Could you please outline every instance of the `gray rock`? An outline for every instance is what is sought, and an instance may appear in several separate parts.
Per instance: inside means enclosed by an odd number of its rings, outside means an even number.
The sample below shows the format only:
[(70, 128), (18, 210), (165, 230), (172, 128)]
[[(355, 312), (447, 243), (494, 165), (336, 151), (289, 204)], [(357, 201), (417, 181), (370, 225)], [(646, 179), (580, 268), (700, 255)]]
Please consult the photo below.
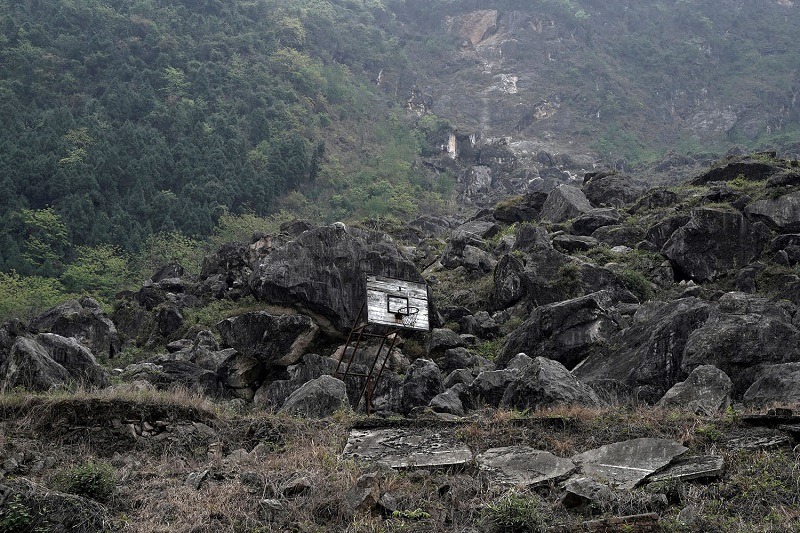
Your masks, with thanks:
[(561, 480), (572, 474), (577, 469), (571, 460), (557, 457), (551, 453), (523, 446), (511, 446), (513, 447), (492, 448), (476, 456), (476, 461), (480, 470), (486, 474), (491, 485), (508, 486), (530, 488)]
[(507, 254), (502, 257), (496, 266), (493, 275), (493, 282), (492, 305), (493, 309), (505, 309), (515, 304), (526, 295), (527, 291), (523, 276), (524, 266), (520, 260), (512, 255)]
[(163, 390), (178, 385), (212, 396), (218, 394), (216, 373), (208, 370), (188, 361), (166, 360), (157, 357), (147, 361), (154, 364), (145, 372), (132, 374), (127, 370), (131, 367), (127, 367), (123, 375), (134, 379), (141, 379), (150, 382), (158, 388)]
[(288, 366), (299, 361), (317, 336), (319, 328), (310, 317), (303, 315), (272, 315), (263, 311), (247, 313), (226, 319), (216, 325), (225, 345), (234, 348), (243, 355), (254, 357), (266, 365), (275, 365)]
[(392, 239), (387, 234), (346, 226), (340, 222), (332, 225), (306, 231), (297, 238), (274, 250), (261, 260), (250, 279), (250, 287), (259, 299), (278, 304), (285, 304), (309, 310), (330, 321), (334, 329), (341, 331), (350, 329), (366, 297), (364, 280), (367, 273), (417, 282), (424, 282), (413, 262), (403, 256)]
[(0, 389), (5, 390), (21, 387), (27, 390), (44, 391), (72, 382), (72, 376), (65, 368), (51, 359), (46, 349), (36, 341), (23, 337), (18, 337), (14, 343), (7, 358), (0, 368)]
[(609, 206), (619, 207), (634, 202), (641, 196), (645, 189), (645, 187), (630, 177), (625, 175), (604, 173), (601, 172), (594, 175), (588, 175), (584, 180), (584, 184), (582, 189), (591, 205), (598, 207)]
[(539, 410), (559, 405), (581, 405), (593, 407), (601, 404), (600, 399), (594, 391), (575, 377), (560, 363), (541, 357), (536, 357), (507, 387), (499, 405), (507, 408)]
[(567, 185), (560, 185), (549, 193), (543, 205), (541, 213), (541, 219), (556, 223), (564, 222), (570, 219), (592, 210), (592, 207), (589, 201), (581, 190), (575, 187)]
[(622, 215), (615, 208), (603, 208), (601, 209), (594, 209), (588, 212), (582, 214), (573, 220), (571, 228), (571, 232), (575, 235), (584, 236), (590, 236), (598, 229), (605, 226), (609, 226), (617, 224), (622, 220)]
[(668, 241), (675, 231), (689, 223), (692, 217), (684, 213), (678, 213), (654, 224), (648, 228), (644, 238), (655, 246), (656, 249), (661, 250)]
[(710, 315), (712, 306), (709, 302), (694, 298), (685, 298), (671, 302), (649, 302), (639, 307), (634, 315), (630, 326), (608, 339), (608, 351), (592, 354), (578, 367), (574, 369), (574, 374), (584, 382), (591, 383), (611, 380), (636, 393), (638, 400), (653, 403), (657, 401), (676, 383), (685, 379), (688, 374), (682, 370), (684, 351), (690, 334), (703, 325)]
[(581, 477), (569, 481), (564, 487), (565, 493), (561, 501), (562, 505), (569, 509), (586, 509), (597, 512), (601, 512), (612, 508), (617, 500), (615, 492), (608, 486), (598, 482), (590, 478)]
[(769, 365), (765, 365), (758, 371), (758, 377), (746, 391), (743, 397), (743, 401), (747, 406), (763, 407), (774, 403), (792, 405), (800, 403), (800, 362)]
[(533, 221), (538, 219), (543, 205), (547, 198), (547, 194), (539, 191), (525, 194), (521, 196), (509, 199), (496, 205), (492, 215), (496, 220), (510, 224), (521, 222)]
[(29, 325), (31, 329), (41, 332), (48, 332), (57, 334), (63, 337), (72, 337), (85, 346), (95, 355), (105, 357), (114, 357), (121, 349), (121, 340), (115, 325), (104, 313), (99, 303), (88, 297), (83, 297), (80, 301), (70, 300), (46, 311), (32, 320)]
[(408, 413), (415, 407), (423, 406), (427, 406), (434, 397), (443, 392), (441, 373), (439, 368), (433, 361), (425, 359), (417, 359), (411, 365), (402, 386), (403, 394), (403, 412)]
[(651, 483), (660, 482), (680, 481), (682, 482), (699, 479), (721, 478), (726, 465), (722, 456), (709, 455), (704, 456), (681, 457), (659, 472), (648, 477), (646, 481)]
[(485, 406), (489, 406), (498, 407), (509, 385), (518, 377), (519, 371), (506, 369), (504, 370), (486, 371), (480, 372), (467, 388), (465, 392), (465, 398), (467, 398), (468, 408), (475, 409)]
[(581, 472), (599, 481), (608, 483), (613, 487), (624, 489), (632, 489), (648, 476), (668, 465), (672, 460), (686, 452), (687, 448), (676, 442), (663, 439), (645, 438), (640, 438), (607, 445), (574, 456), (573, 461), (580, 466)]
[(708, 416), (712, 416), (726, 409), (730, 403), (730, 396), (732, 388), (732, 382), (726, 373), (711, 365), (702, 365), (695, 368), (684, 382), (676, 383), (658, 402), (656, 406), (665, 407), (680, 407), (691, 412)]
[(245, 355), (235, 352), (221, 365), (217, 372), (219, 381), (225, 386), (233, 389), (254, 388), (258, 385), (260, 385), (266, 374), (264, 364), (255, 357)]
[(465, 347), (465, 342), (458, 334), (451, 330), (446, 328), (435, 328), (430, 331), (427, 347), (427, 351), (429, 355), (444, 351), (453, 348)]
[(607, 310), (611, 304), (610, 294), (604, 290), (577, 298), (553, 304), (538, 307), (524, 323), (508, 335), (497, 359), (498, 366), (503, 367), (521, 351), (532, 357), (543, 356), (556, 360), (570, 369), (606, 342), (610, 334), (616, 330), (617, 326)]
[(278, 410), (290, 395), (302, 385), (324, 375), (333, 375), (336, 370), (337, 363), (334, 359), (314, 354), (307, 354), (303, 358), (301, 363), (287, 367), (287, 372), (291, 378), (287, 380), (277, 380), (266, 383), (257, 391), (254, 400), (254, 404), (264, 407), (268, 406)]
[(607, 225), (599, 228), (589, 235), (601, 243), (610, 246), (617, 246), (624, 245), (633, 248), (640, 242), (645, 239), (645, 234), (644, 230), (636, 226), (622, 225)]
[(51, 359), (66, 369), (70, 374), (73, 381), (84, 385), (102, 387), (107, 384), (106, 372), (97, 362), (90, 350), (73, 338), (68, 338), (52, 333), (44, 333), (36, 336), (34, 340), (44, 347)]
[(510, 360), (506, 366), (506, 369), (513, 370), (523, 371), (534, 361), (527, 354), (523, 353), (518, 353), (514, 358)]
[(434, 412), (450, 414), (458, 416), (463, 416), (465, 412), (461, 397), (467, 387), (462, 383), (454, 385), (442, 393), (437, 395), (430, 401), (429, 406)]
[(553, 244), (556, 249), (569, 254), (577, 252), (587, 251), (598, 246), (600, 242), (592, 237), (563, 234), (564, 235), (558, 235), (553, 238)]
[(769, 241), (770, 233), (767, 227), (760, 222), (752, 223), (740, 214), (711, 208), (697, 208), (692, 211), (692, 220), (674, 232), (662, 249), (680, 276), (699, 281), (712, 281), (732, 270), (738, 270), (755, 260)]
[(800, 231), (800, 191), (783, 195), (775, 199), (768, 199), (756, 201), (745, 208), (745, 213), (750, 220), (763, 222), (771, 228), (784, 233), (791, 233)]
[(788, 361), (800, 361), (800, 330), (792, 322), (792, 315), (782, 306), (765, 298), (741, 293), (726, 293), (720, 298), (716, 307), (702, 326), (691, 333), (687, 341), (681, 367), (685, 373), (702, 364), (711, 364), (727, 373), (734, 383), (734, 397), (738, 397), (750, 384), (742, 371), (747, 368), (766, 363), (782, 363)]
[(460, 466), (473, 461), (473, 455), (468, 446), (458, 441), (452, 431), (441, 429), (435, 431), (418, 428), (398, 428), (394, 429), (364, 430), (351, 430), (347, 443), (343, 452), (343, 457), (364, 461), (384, 463), (394, 469), (417, 468), (438, 468)]
[(322, 376), (304, 384), (289, 396), (279, 412), (297, 416), (302, 416), (310, 418), (324, 418), (331, 415), (337, 411), (350, 408), (345, 383), (331, 376)]

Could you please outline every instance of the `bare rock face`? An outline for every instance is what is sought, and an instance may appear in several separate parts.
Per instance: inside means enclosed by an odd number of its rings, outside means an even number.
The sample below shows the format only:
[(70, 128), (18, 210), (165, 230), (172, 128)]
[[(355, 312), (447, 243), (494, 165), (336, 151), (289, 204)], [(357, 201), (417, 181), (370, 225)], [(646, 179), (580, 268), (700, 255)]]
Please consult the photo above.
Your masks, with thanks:
[(492, 448), (475, 457), (481, 471), (486, 473), (491, 484), (502, 486), (506, 486), (531, 488), (564, 479), (574, 472), (576, 468), (571, 460), (558, 457), (548, 452), (523, 446), (511, 446), (513, 447)]
[(613, 208), (598, 208), (582, 214), (575, 219), (572, 224), (572, 234), (582, 236), (590, 236), (598, 229), (602, 227), (618, 224), (622, 219), (620, 212)]
[(498, 19), (498, 10), (477, 10), (448, 20), (448, 25), (462, 37), (469, 41), (472, 46), (479, 44), (484, 39), (496, 31)]
[(412, 364), (403, 383), (403, 398), (402, 403), (404, 412), (409, 413), (414, 407), (423, 406), (427, 406), (433, 398), (443, 392), (441, 371), (433, 361), (424, 359), (417, 359)]
[(250, 286), (257, 298), (271, 303), (291, 305), (319, 316), (320, 320), (328, 320), (335, 329), (342, 331), (351, 327), (366, 296), (364, 280), (367, 274), (371, 274), (420, 282), (424, 281), (412, 261), (403, 256), (392, 239), (384, 233), (359, 229), (337, 223), (332, 225), (306, 231), (296, 239), (273, 251), (259, 263), (250, 279)]
[(743, 401), (747, 406), (762, 407), (775, 403), (786, 404), (795, 404), (800, 403), (800, 362), (782, 364), (766, 365), (758, 371), (758, 377), (744, 394)]
[(29, 327), (36, 331), (53, 333), (66, 337), (72, 337), (85, 346), (96, 356), (112, 357), (121, 350), (121, 341), (115, 325), (103, 312), (99, 303), (85, 296), (78, 301), (72, 300), (63, 303), (41, 314), (30, 322)]
[(68, 371), (50, 358), (45, 348), (32, 339), (21, 337), (13, 345), (8, 357), (0, 368), (0, 375), (2, 379), (0, 389), (4, 390), (21, 387), (27, 390), (44, 391), (70, 382), (72, 378)]
[(297, 363), (317, 336), (319, 329), (312, 319), (303, 315), (271, 315), (265, 311), (247, 313), (226, 319), (216, 325), (225, 345), (233, 348), (245, 356), (255, 357), (265, 365), (277, 365), (286, 366)]
[(644, 187), (629, 176), (615, 174), (598, 173), (587, 175), (584, 182), (583, 191), (590, 203), (596, 207), (619, 207), (634, 202), (641, 196), (644, 191)]
[(712, 308), (711, 303), (695, 298), (685, 298), (672, 302), (652, 302), (642, 305), (634, 314), (631, 325), (610, 339), (608, 352), (592, 354), (574, 372), (581, 380), (591, 383), (607, 381), (613, 381), (635, 391), (640, 400), (654, 403), (671, 387), (687, 375), (681, 368), (686, 344), (690, 334), (700, 327), (708, 318)]
[(592, 206), (582, 191), (575, 187), (567, 185), (561, 185), (551, 191), (543, 205), (541, 213), (542, 220), (546, 220), (557, 223), (566, 221), (570, 219), (592, 210)]
[(607, 445), (574, 456), (572, 460), (579, 465), (583, 473), (599, 481), (609, 483), (612, 487), (624, 489), (632, 489), (649, 475), (668, 465), (672, 460), (689, 450), (676, 442), (662, 439), (646, 438), (641, 438)]
[(500, 403), (501, 407), (520, 409), (531, 409), (536, 410), (561, 405), (582, 405), (592, 407), (601, 405), (601, 401), (595, 392), (588, 386), (581, 382), (560, 363), (541, 357), (536, 357), (531, 364), (526, 367), (507, 388)]
[(760, 200), (748, 205), (745, 209), (745, 213), (751, 220), (763, 222), (773, 229), (783, 233), (791, 233), (800, 231), (800, 192), (794, 192), (782, 196), (776, 199)]
[(331, 415), (341, 409), (349, 409), (347, 393), (345, 384), (341, 380), (325, 375), (306, 383), (290, 395), (279, 412), (297, 416), (303, 416), (311, 418), (324, 418)]
[(571, 369), (592, 352), (593, 348), (602, 345), (617, 326), (606, 310), (611, 304), (610, 295), (606, 290), (577, 298), (553, 304), (538, 307), (527, 320), (508, 336), (497, 359), (498, 366), (503, 367), (521, 351), (532, 357), (541, 355), (553, 359)]
[(505, 309), (513, 305), (523, 298), (527, 293), (527, 289), (524, 276), (524, 264), (517, 258), (512, 255), (507, 254), (502, 257), (496, 266), (493, 275), (493, 294), (492, 301), (494, 309)]
[(711, 365), (702, 365), (695, 368), (685, 381), (675, 384), (659, 401), (656, 406), (667, 407), (680, 407), (691, 412), (708, 416), (714, 416), (729, 406), (732, 383), (729, 377), (722, 371)]
[(767, 299), (733, 291), (722, 296), (706, 323), (691, 334), (687, 340), (681, 367), (687, 373), (699, 365), (711, 364), (725, 372), (731, 377), (739, 394), (750, 385), (743, 370), (763, 363), (778, 363), (800, 361), (800, 330), (792, 322), (792, 315), (781, 306)]
[(769, 241), (770, 233), (766, 226), (758, 222), (752, 223), (740, 214), (711, 208), (699, 208), (692, 211), (692, 219), (685, 225), (674, 232), (662, 249), (678, 273), (687, 278), (700, 282), (711, 281), (733, 270), (737, 270), (757, 259)]

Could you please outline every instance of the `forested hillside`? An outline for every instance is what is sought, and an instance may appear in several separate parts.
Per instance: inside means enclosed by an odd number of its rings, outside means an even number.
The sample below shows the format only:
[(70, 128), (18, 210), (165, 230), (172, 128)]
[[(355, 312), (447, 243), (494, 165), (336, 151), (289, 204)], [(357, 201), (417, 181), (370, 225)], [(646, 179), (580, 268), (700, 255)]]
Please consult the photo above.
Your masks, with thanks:
[[(262, 215), (285, 209), (334, 217), (360, 213), (383, 214), (389, 201), (401, 211), (414, 211), (421, 194), (408, 181), (408, 168), (419, 148), (419, 139), (401, 119), (390, 120), (392, 110), (370, 82), (370, 73), (383, 68), (404, 69), (404, 54), (381, 28), (393, 20), (380, 2), (362, 1), (136, 1), (55, 0), (50, 2), (1, 0), (0, 5), (0, 87), (3, 127), (0, 131), (0, 177), (3, 189), (0, 211), (0, 271), (58, 276), (75, 254), (72, 246), (110, 244), (127, 251), (141, 251), (153, 234), (176, 231), (194, 238), (209, 236), (222, 213)], [(393, 180), (379, 183), (378, 167)], [(318, 188), (329, 192), (325, 199), (313, 195)]]
[[(408, 219), (421, 212), (438, 213), (455, 205), (453, 191), (460, 192), (458, 207), (521, 192), (535, 180), (577, 179), (594, 167), (636, 168), (656, 164), (668, 169), (685, 161), (703, 164), (731, 148), (796, 147), (800, 110), (796, 104), (800, 67), (798, 48), (793, 45), (800, 9), (788, 0), (661, 0), (650, 2), (575, 0), (117, 0), (0, 1), (0, 185), (0, 291), (0, 301), (51, 303), (67, 293), (109, 295), (163, 261), (177, 259), (196, 268), (199, 256), (225, 240), (248, 238), (254, 229), (265, 231), (294, 216), (324, 221), (376, 218)], [(449, 152), (447, 133), (468, 144)], [(694, 160), (668, 157), (701, 152)], [(469, 181), (483, 175), (480, 186)]]

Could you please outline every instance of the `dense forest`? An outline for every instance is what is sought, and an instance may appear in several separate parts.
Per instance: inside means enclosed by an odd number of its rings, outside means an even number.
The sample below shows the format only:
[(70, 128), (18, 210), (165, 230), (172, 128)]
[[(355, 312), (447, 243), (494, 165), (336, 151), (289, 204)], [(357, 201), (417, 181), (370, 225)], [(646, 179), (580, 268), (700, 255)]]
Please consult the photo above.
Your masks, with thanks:
[(0, 137), (0, 176), (4, 192), (0, 204), (0, 271), (58, 277), (82, 246), (110, 245), (134, 253), (152, 245), (153, 236), (175, 232), (197, 239), (211, 235), (222, 214), (265, 215), (285, 209), (313, 211), (315, 188), (342, 192), (324, 199), (316, 211), (331, 219), (357, 213), (385, 214), (388, 203), (408, 211), (415, 210), (423, 183), (409, 184), (408, 167), (419, 149), (419, 137), (377, 94), (369, 76), (382, 68), (402, 68), (406, 61), (400, 49), (380, 27), (392, 18), (379, 2), (282, 1), (270, 0), (221, 2), (212, 0), (100, 1), (57, 0), (50, 2), (1, 0), (0, 5), (0, 92), (3, 101)]

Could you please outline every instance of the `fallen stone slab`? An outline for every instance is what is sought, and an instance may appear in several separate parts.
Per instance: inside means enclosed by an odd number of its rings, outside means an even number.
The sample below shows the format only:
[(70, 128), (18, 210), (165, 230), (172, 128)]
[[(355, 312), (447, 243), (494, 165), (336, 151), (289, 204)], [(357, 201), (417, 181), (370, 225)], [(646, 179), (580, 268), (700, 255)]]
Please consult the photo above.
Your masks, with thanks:
[(682, 481), (688, 481), (698, 479), (718, 478), (722, 476), (725, 466), (724, 459), (720, 456), (708, 455), (706, 456), (696, 456), (681, 458), (668, 466), (662, 471), (647, 478), (647, 482)]
[(674, 441), (664, 439), (646, 438), (640, 438), (607, 445), (576, 455), (571, 459), (580, 466), (583, 473), (599, 481), (605, 482), (614, 488), (629, 489), (633, 488), (648, 476), (658, 471), (667, 465), (674, 459), (687, 451), (687, 448)]
[(792, 446), (793, 444), (791, 437), (779, 431), (766, 428), (753, 428), (734, 432), (721, 442), (725, 448), (731, 449), (750, 450), (765, 450)]
[(616, 501), (616, 496), (613, 490), (608, 486), (589, 478), (582, 477), (569, 481), (564, 487), (565, 493), (561, 501), (562, 505), (569, 509), (590, 509), (598, 511), (605, 509), (610, 509)]
[(399, 469), (413, 468), (428, 469), (455, 467), (465, 465), (473, 460), (473, 454), (467, 446), (458, 442), (452, 432), (410, 428), (393, 428), (391, 429), (363, 430), (355, 429), (351, 431), (348, 441), (343, 452), (343, 457), (366, 461), (383, 463), (392, 468)]
[(490, 483), (498, 485), (530, 487), (535, 487), (549, 482), (564, 479), (573, 473), (577, 469), (570, 459), (559, 458), (551, 453), (523, 446), (512, 446), (510, 447), (492, 448), (477, 456), (476, 460), (481, 471), (486, 473)]
[(657, 513), (650, 513), (648, 514), (632, 515), (628, 516), (589, 521), (582, 523), (582, 530), (594, 532), (616, 532), (623, 531), (633, 533), (658, 532), (662, 531), (659, 521), (659, 517)]

